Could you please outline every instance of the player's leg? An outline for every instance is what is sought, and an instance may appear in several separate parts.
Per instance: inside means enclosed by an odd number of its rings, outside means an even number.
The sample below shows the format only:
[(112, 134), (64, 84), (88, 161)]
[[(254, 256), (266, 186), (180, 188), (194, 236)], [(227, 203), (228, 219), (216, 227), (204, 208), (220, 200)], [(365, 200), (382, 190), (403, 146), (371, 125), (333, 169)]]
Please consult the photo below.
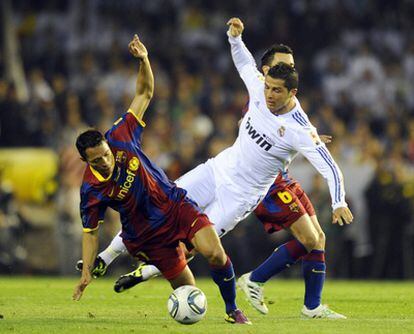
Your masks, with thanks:
[[(140, 262), (137, 268), (133, 271), (120, 277), (116, 282), (114, 288), (116, 292), (121, 292), (149, 279), (160, 275), (160, 271), (155, 266), (147, 264), (144, 262)], [(121, 230), (113, 239), (108, 247), (97, 256), (92, 274), (95, 278), (103, 276), (106, 272), (109, 265), (119, 256), (126, 252), (126, 248), (120, 235)], [(76, 270), (81, 271), (83, 266), (83, 261), (79, 260), (76, 265)]]
[(310, 217), (313, 226), (318, 234), (318, 242), (312, 250), (302, 258), (302, 270), (305, 283), (305, 291), (304, 304), (307, 309), (312, 310), (319, 306), (321, 301), (321, 295), (323, 286), (325, 279), (326, 270), (324, 248), (325, 250), (325, 236), (318, 222), (316, 215)]
[(302, 233), (295, 233), (298, 237), (278, 247), (266, 260), (250, 273), (245, 274), (241, 276), (238, 282), (239, 287), (243, 290), (248, 300), (252, 305), (256, 309), (263, 314), (268, 314), (268, 309), (264, 302), (263, 289), (264, 284), (272, 277), (278, 274), (282, 271), (288, 268), (315, 246), (316, 240), (315, 232), (311, 227), (309, 215), (304, 215), (291, 225), (294, 231), (298, 230)]
[(179, 275), (173, 278), (169, 279), (169, 281), (173, 289), (176, 289), (181, 286), (186, 285), (191, 285), (195, 286), (195, 279), (193, 274), (188, 266), (186, 266)]
[(154, 249), (149, 249), (138, 253), (159, 268), (162, 274), (170, 283), (172, 288), (175, 289), (184, 285), (191, 285), (195, 286), (195, 279), (193, 274), (187, 264), (183, 249), (178, 245), (175, 247), (169, 247)]
[[(240, 210), (238, 207), (242, 205), (238, 202), (239, 198), (233, 194), (221, 191), (221, 199), (227, 199), (228, 205), (223, 204), (219, 199), (218, 201), (215, 186), (215, 182), (211, 179), (214, 177), (207, 163), (200, 165), (183, 176), (176, 181), (179, 186), (187, 187), (191, 199), (195, 198), (197, 205), (199, 200), (205, 205), (204, 212), (213, 218), (209, 220), (215, 223), (214, 228), (224, 227), (228, 230), (233, 228), (227, 227), (225, 221), (231, 221), (235, 226), (234, 218)], [(132, 287), (153, 277), (160, 275), (160, 271), (155, 266), (147, 264), (142, 264), (135, 270), (122, 276), (115, 282), (114, 289), (117, 292), (122, 292)], [(190, 254), (183, 243), (181, 244), (188, 260), (198, 251), (194, 248)], [(224, 234), (225, 230), (222, 229), (216, 233)], [(197, 183), (200, 187), (194, 187)], [(207, 177), (202, 176), (207, 175)]]
[[(214, 200), (215, 192), (215, 184), (214, 175), (208, 162), (199, 165), (185, 174), (175, 181), (176, 184), (187, 191), (187, 196), (198, 204), (202, 208), (206, 207)], [(136, 270), (121, 276), (119, 278), (115, 283), (114, 288), (115, 292), (122, 292), (140, 283), (160, 275), (160, 271), (155, 266), (144, 263), (141, 263)]]
[[(144, 261), (139, 263), (138, 267), (133, 271), (123, 275), (118, 278), (114, 285), (114, 292), (120, 293), (125, 291), (137, 285), (138, 284), (161, 275), (160, 271), (155, 265), (149, 264)], [(180, 246), (185, 254), (187, 261), (191, 260), (193, 257), (193, 255), (189, 253), (184, 244), (181, 243)]]
[(319, 318), (342, 319), (346, 319), (346, 317), (329, 309), (326, 305), (321, 305), (321, 297), (326, 275), (325, 252), (325, 235), (319, 223), (316, 215), (315, 214), (310, 217), (313, 225), (318, 234), (318, 242), (314, 249), (302, 258), (302, 268), (305, 285), (305, 290), (304, 305), (301, 314), (303, 318)]
[(310, 221), (310, 218), (306, 213), (290, 226), (290, 230), (295, 237), (296, 238), (276, 248), (270, 257), (251, 273), (251, 280), (255, 282), (264, 283), (268, 280), (293, 264), (300, 258), (313, 249), (317, 242), (317, 235), (315, 230)]
[(119, 231), (119, 232), (113, 239), (107, 248), (103, 251), (98, 254), (98, 255), (105, 263), (108, 267), (117, 257), (126, 252), (126, 248), (124, 244), (120, 235), (122, 231)]
[[(184, 285), (195, 285), (195, 280), (193, 275), (191, 271), (187, 265), (178, 276), (169, 279), (171, 285), (173, 289), (177, 288)], [(226, 321), (233, 323), (244, 324), (251, 324), (248, 320), (240, 310), (236, 309), (230, 311), (227, 316)]]
[[(273, 194), (278, 196), (269, 197), (271, 205), (277, 204), (282, 209), (280, 215), (271, 212), (271, 206), (264, 210), (259, 211), (258, 217), (267, 219), (272, 222), (268, 227), (277, 229), (280, 225), (289, 229), (298, 241), (306, 247), (309, 252), (303, 256), (303, 270), (305, 282), (305, 305), (302, 311), (302, 316), (313, 317), (343, 318), (343, 316), (331, 311), (327, 307), (320, 304), (320, 299), (325, 276), (325, 263), (324, 259), (325, 237), (316, 216), (313, 206), (306, 194), (298, 183), (295, 182), (287, 187), (281, 189), (275, 186)], [(296, 216), (303, 213), (303, 218), (301, 218), (290, 225), (290, 221), (294, 220)], [(295, 209), (293, 213), (289, 213), (287, 209)], [(253, 276), (256, 280), (261, 278)], [(262, 269), (267, 269), (264, 265)]]
[(185, 189), (187, 192), (187, 197), (196, 202), (199, 207), (204, 210), (215, 198), (216, 183), (213, 171), (209, 162), (207, 162), (199, 165), (182, 176), (175, 181), (178, 187)]
[(210, 273), (213, 280), (218, 286), (223, 299), (225, 303), (226, 315), (227, 313), (226, 321), (231, 323), (246, 324), (252, 324), (237, 307), (236, 302), (236, 286), (234, 270), (230, 259), (225, 252), (218, 236), (212, 225), (201, 228), (197, 231), (191, 241), (195, 249), (207, 259), (210, 267)]
[(305, 285), (304, 307), (302, 309), (302, 317), (309, 318), (320, 318), (345, 319), (346, 317), (331, 310), (326, 306), (321, 304), (321, 296), (326, 275), (325, 252), (325, 244), (326, 240), (325, 235), (320, 225), (313, 206), (310, 200), (299, 184), (296, 184), (294, 190), (302, 205), (310, 216), (311, 222), (318, 236), (318, 241), (314, 248), (302, 258), (302, 268)]
[(228, 184), (224, 183), (217, 185), (214, 201), (204, 208), (203, 212), (208, 216), (210, 221), (214, 223), (214, 227), (220, 238), (228, 233), (235, 228), (237, 224), (245, 218), (255, 207), (260, 199), (257, 197), (251, 198), (251, 196), (245, 196)]
[(294, 184), (286, 187), (275, 182), (262, 202), (255, 211), (257, 218), (262, 221), (266, 230), (270, 233), (283, 229), (290, 229), (292, 226), (298, 238), (292, 240), (278, 247), (264, 262), (251, 272), (243, 275), (238, 279), (238, 284), (245, 294), (247, 299), (253, 307), (263, 314), (268, 314), (268, 309), (264, 302), (263, 291), (264, 283), (277, 274), (290, 266), (314, 247), (317, 241), (317, 233), (313, 228), (305, 208), (301, 203), (295, 192)]
[(149, 264), (144, 261), (139, 261), (138, 266), (136, 269), (126, 274), (120, 276), (116, 281), (114, 285), (114, 292), (120, 293), (125, 291), (143, 282), (161, 275), (160, 271), (155, 265)]
[[(233, 194), (220, 191), (221, 197), (227, 201), (229, 205), (224, 205), (221, 201), (216, 198), (217, 192), (214, 175), (208, 162), (198, 166), (178, 179), (176, 182), (178, 186), (186, 189), (190, 198), (198, 204), (205, 207), (205, 212), (213, 217), (212, 221), (218, 226), (224, 226), (229, 230), (233, 228), (236, 223), (233, 223), (236, 217), (244, 213), (243, 209), (239, 209), (242, 205), (239, 200), (240, 196), (236, 196)], [(142, 264), (135, 270), (127, 274), (121, 276), (116, 282), (114, 288), (115, 292), (122, 292), (140, 283), (160, 274), (159, 270), (154, 265)], [(226, 227), (224, 221), (228, 221), (232, 223), (232, 227)], [(187, 260), (191, 255), (190, 253)]]

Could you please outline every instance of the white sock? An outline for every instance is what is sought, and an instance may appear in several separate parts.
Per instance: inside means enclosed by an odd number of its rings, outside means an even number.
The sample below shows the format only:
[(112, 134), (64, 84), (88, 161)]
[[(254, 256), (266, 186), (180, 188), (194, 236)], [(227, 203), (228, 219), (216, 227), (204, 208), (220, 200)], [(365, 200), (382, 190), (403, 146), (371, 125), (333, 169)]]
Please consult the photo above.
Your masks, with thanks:
[(161, 275), (161, 273), (157, 267), (153, 265), (148, 265), (150, 264), (143, 266), (142, 271), (142, 275), (143, 281), (145, 281), (155, 277)]
[(110, 244), (105, 250), (98, 254), (105, 261), (106, 265), (108, 265), (112, 263), (117, 257), (126, 251), (126, 248), (120, 236), (120, 231), (113, 239)]
[[(161, 273), (157, 267), (153, 265), (148, 264), (144, 266), (143, 267), (141, 271), (143, 280), (144, 281), (148, 280), (150, 279), (161, 275)], [(194, 257), (195, 256), (192, 256), (187, 259), (187, 262), (191, 261)]]

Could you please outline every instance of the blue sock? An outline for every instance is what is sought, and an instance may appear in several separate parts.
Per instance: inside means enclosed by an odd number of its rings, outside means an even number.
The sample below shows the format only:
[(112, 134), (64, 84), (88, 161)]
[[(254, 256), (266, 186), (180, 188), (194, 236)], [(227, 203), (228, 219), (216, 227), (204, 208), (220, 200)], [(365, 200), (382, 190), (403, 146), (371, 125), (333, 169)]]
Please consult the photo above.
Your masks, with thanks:
[(323, 250), (313, 250), (303, 258), (302, 266), (303, 274), (305, 282), (305, 295), (304, 302), (305, 306), (309, 309), (313, 309), (317, 307), (321, 304), (321, 296), (324, 283), (325, 279), (326, 271), (325, 259)]
[(264, 262), (251, 273), (250, 280), (255, 282), (264, 283), (272, 277), (288, 267), (295, 262), (301, 257), (307, 253), (306, 249), (300, 242), (294, 239), (279, 247), (273, 252), (271, 256), (267, 258)]
[(236, 302), (236, 286), (235, 275), (232, 263), (229, 257), (226, 263), (223, 267), (210, 266), (210, 274), (214, 281), (218, 286), (226, 307), (226, 313), (237, 309)]

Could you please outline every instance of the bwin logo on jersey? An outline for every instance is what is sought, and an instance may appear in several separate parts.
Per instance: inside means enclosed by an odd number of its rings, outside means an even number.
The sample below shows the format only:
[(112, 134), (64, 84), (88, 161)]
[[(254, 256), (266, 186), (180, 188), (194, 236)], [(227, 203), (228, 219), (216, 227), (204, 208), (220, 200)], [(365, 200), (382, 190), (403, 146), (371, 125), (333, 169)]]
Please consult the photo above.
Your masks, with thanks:
[(271, 147), (271, 145), (265, 138), (267, 137), (264, 135), (259, 134), (256, 129), (254, 129), (250, 122), (250, 118), (249, 116), (246, 123), (246, 127), (245, 127), (248, 132), (248, 134), (255, 142), (258, 145), (266, 151), (269, 151)]

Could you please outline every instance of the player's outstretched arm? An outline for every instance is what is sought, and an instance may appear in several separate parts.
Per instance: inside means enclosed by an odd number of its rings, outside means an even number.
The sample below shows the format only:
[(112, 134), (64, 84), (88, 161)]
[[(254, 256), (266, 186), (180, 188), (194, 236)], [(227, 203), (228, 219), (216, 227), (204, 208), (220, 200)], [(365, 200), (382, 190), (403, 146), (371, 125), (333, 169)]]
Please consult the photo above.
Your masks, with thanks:
[(154, 78), (151, 67), (148, 57), (148, 53), (146, 48), (140, 40), (136, 34), (133, 39), (128, 45), (129, 51), (134, 57), (139, 59), (141, 62), (136, 84), (136, 91), (135, 96), (131, 104), (129, 109), (134, 113), (139, 120), (142, 120), (144, 114), (153, 95), (154, 89)]
[(73, 300), (79, 301), (82, 296), (84, 289), (89, 285), (92, 280), (91, 271), (93, 268), (94, 262), (97, 255), (98, 247), (99, 243), (98, 238), (98, 230), (88, 232), (84, 232), (82, 242), (82, 254), (83, 264), (82, 275), (80, 280), (76, 286), (73, 293)]
[(295, 149), (304, 155), (307, 159), (324, 178), (327, 182), (332, 200), (333, 213), (332, 218), (332, 223), (340, 225), (349, 224), (353, 222), (353, 216), (345, 200), (345, 191), (342, 172), (326, 147), (321, 142), (326, 143), (331, 141), (332, 137), (325, 135), (323, 139), (317, 135), (316, 129), (304, 129), (297, 133), (297, 142), (294, 146)]
[(241, 35), (244, 30), (244, 25), (242, 21), (238, 18), (232, 18), (227, 21), (228, 29), (227, 34), (229, 38), (229, 42), (231, 46), (231, 52), (234, 63), (240, 74), (245, 65), (249, 65), (256, 69), (256, 63), (254, 58), (242, 40)]

